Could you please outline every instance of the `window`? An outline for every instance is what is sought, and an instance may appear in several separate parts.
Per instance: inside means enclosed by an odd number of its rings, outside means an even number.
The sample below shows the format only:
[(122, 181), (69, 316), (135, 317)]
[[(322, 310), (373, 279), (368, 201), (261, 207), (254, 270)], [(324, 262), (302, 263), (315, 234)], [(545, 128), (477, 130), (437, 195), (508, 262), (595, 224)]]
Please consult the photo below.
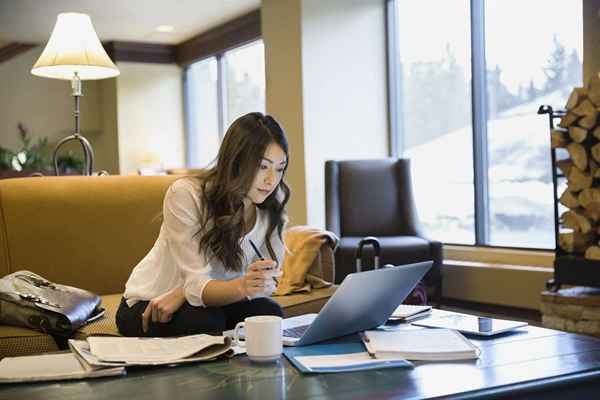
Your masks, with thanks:
[(222, 138), (230, 124), (241, 115), (254, 111), (265, 112), (265, 81), (264, 48), (262, 39), (251, 43), (190, 64), (185, 71), (186, 112), (188, 123), (188, 166), (193, 167), (205, 167), (215, 159)]
[(392, 129), (395, 136), (395, 154), (411, 159), (415, 195), (420, 217), (429, 236), (447, 243), (554, 249), (554, 223), (549, 134), (547, 117), (536, 115), (540, 104), (549, 104), (556, 108), (563, 108), (571, 88), (582, 85), (582, 2), (498, 0), (395, 0), (390, 2), (390, 41), (394, 46), (390, 59), (392, 75)]

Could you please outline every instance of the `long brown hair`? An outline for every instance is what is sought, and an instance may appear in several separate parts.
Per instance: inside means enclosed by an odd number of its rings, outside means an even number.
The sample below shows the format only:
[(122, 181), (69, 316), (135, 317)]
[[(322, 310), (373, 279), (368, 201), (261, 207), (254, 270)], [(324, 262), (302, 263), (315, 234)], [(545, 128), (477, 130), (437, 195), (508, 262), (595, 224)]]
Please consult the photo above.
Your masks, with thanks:
[(242, 271), (243, 252), (239, 243), (244, 234), (244, 211), (243, 200), (250, 189), (268, 145), (272, 143), (279, 145), (284, 152), (287, 160), (281, 179), (278, 185), (263, 203), (256, 205), (261, 209), (266, 210), (269, 218), (269, 226), (266, 233), (265, 242), (272, 260), (278, 261), (269, 239), (276, 228), (281, 240), (283, 227), (287, 221), (286, 205), (290, 196), (290, 189), (284, 180), (286, 170), (289, 163), (289, 154), (287, 138), (281, 126), (270, 116), (257, 112), (253, 112), (240, 117), (233, 122), (227, 131), (221, 144), (215, 164), (201, 176), (200, 194), (203, 205), (199, 245), (199, 251), (207, 255), (207, 259), (215, 258), (221, 262), (227, 271)]

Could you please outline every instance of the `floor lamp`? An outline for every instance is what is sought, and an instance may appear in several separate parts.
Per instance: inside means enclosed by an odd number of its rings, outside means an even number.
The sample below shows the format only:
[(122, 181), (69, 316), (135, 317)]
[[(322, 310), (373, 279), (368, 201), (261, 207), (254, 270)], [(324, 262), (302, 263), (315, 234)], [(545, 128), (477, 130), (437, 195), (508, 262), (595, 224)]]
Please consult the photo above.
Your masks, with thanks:
[(115, 65), (110, 59), (101, 44), (88, 15), (79, 13), (60, 13), (58, 17), (50, 38), (44, 50), (30, 72), (37, 76), (71, 81), (72, 93), (75, 100), (74, 116), (75, 120), (75, 130), (73, 134), (62, 139), (57, 145), (53, 154), (53, 162), (56, 175), (59, 175), (58, 164), (58, 152), (61, 146), (70, 141), (77, 141), (83, 146), (85, 165), (83, 175), (92, 175), (94, 158), (93, 150), (88, 140), (80, 134), (80, 98), (82, 94), (82, 80), (95, 80), (119, 76), (119, 71)]

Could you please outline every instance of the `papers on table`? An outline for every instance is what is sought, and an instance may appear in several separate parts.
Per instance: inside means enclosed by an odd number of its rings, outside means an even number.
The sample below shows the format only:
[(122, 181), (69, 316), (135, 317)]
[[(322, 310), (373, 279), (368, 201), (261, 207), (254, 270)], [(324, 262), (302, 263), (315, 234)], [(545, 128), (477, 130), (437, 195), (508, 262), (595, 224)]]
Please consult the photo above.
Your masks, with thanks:
[(477, 359), (481, 351), (459, 332), (447, 329), (428, 329), (406, 330), (389, 331), (371, 330), (364, 332), (371, 350), (376, 358), (403, 357), (409, 360), (424, 360), (431, 361)]
[(176, 363), (192, 358), (196, 361), (209, 360), (227, 352), (231, 346), (231, 340), (223, 336), (215, 336), (203, 334), (171, 338), (148, 338), (126, 337), (105, 337), (101, 336), (91, 337), (87, 339), (90, 348), (90, 352), (102, 361), (111, 362), (120, 362), (129, 365), (156, 365)]
[(137, 365), (170, 365), (213, 360), (222, 355), (233, 356), (236, 352), (231, 346), (231, 339), (222, 336), (200, 335), (192, 335), (175, 338), (135, 338), (99, 336), (95, 337), (88, 337), (86, 341), (69, 339), (70, 353), (57, 353), (17, 357), (7, 357), (0, 361), (0, 382), (24, 382), (90, 378), (126, 374), (125, 367)]
[(284, 348), (284, 354), (294, 366), (304, 373), (323, 373), (346, 372), (374, 369), (405, 367), (412, 367), (412, 364), (403, 358), (395, 357), (390, 357), (383, 359), (374, 359), (367, 353), (361, 343), (347, 343), (343, 344), (337, 344), (315, 345), (296, 347), (288, 347)]
[(431, 315), (432, 307), (427, 305), (422, 306), (418, 305), (412, 305), (400, 304), (395, 310), (389, 318), (390, 322), (407, 322), (411, 321)]
[(49, 354), (15, 357), (6, 357), (0, 361), (0, 383), (31, 382), (55, 380), (63, 380), (89, 378), (95, 378), (108, 376), (121, 375), (125, 374), (125, 368), (122, 366), (107, 368), (98, 368), (82, 362), (72, 353), (53, 353)]

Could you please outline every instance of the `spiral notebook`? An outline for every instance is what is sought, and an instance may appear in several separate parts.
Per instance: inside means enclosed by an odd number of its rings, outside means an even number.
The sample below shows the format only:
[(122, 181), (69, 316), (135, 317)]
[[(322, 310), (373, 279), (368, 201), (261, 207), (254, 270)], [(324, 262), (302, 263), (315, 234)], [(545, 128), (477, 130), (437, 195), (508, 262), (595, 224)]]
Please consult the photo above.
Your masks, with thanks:
[(363, 332), (366, 349), (377, 358), (386, 359), (392, 357), (400, 357), (409, 360), (438, 361), (444, 361), (477, 359), (481, 351), (459, 332), (447, 329), (405, 329), (392, 331), (372, 330)]

